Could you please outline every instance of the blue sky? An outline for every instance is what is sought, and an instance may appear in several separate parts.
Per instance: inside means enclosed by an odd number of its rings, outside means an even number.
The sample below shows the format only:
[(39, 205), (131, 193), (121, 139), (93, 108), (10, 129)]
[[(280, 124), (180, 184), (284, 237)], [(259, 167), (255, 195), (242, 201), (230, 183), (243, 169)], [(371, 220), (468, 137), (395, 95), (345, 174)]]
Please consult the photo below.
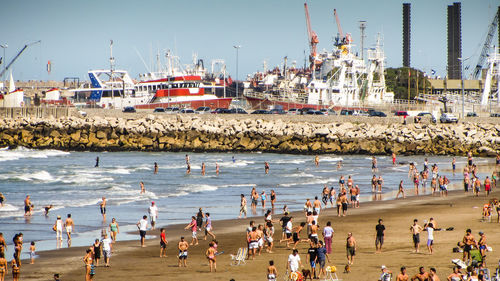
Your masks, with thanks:
[[(5, 0), (0, 3), (0, 44), (8, 44), (6, 57), (8, 62), (27, 43), (42, 39), (42, 44), (31, 46), (12, 67), (15, 80), (61, 80), (65, 77), (79, 77), (87, 80), (87, 70), (109, 67), (109, 40), (114, 39), (114, 52), (117, 68), (128, 70), (133, 77), (147, 71), (137, 53), (136, 48), (148, 64), (157, 51), (171, 50), (180, 57), (183, 63), (189, 63), (194, 52), (209, 65), (211, 59), (225, 59), (229, 74), (236, 76), (236, 55), (233, 45), (238, 44), (242, 46), (239, 52), (239, 78), (243, 79), (248, 74), (262, 69), (264, 59), (270, 67), (281, 64), (284, 56), (302, 66), (304, 62), (304, 51), (308, 52), (307, 35), (303, 5), (304, 1), (288, 0), (187, 0), (183, 1), (149, 0), (140, 1), (116, 0), (57, 1), (53, 0)], [(358, 49), (360, 39), (358, 23), (361, 19), (367, 21), (365, 47), (373, 46), (378, 32), (383, 35), (388, 67), (398, 67), (402, 65), (402, 2), (412, 3), (412, 66), (427, 71), (435, 69), (438, 75), (446, 76), (446, 8), (454, 1), (438, 0), (399, 1), (395, 0), (308, 0), (313, 30), (318, 34), (320, 42), (317, 48), (331, 50), (333, 37), (338, 33), (332, 9), (337, 8), (343, 30), (352, 34)], [(492, 0), (462, 0), (462, 27), (463, 57), (473, 56), (468, 64), (475, 65), (485, 39), (488, 27), (500, 2)], [(46, 64), (49, 59), (52, 63), (52, 71), (50, 75), (46, 72)]]

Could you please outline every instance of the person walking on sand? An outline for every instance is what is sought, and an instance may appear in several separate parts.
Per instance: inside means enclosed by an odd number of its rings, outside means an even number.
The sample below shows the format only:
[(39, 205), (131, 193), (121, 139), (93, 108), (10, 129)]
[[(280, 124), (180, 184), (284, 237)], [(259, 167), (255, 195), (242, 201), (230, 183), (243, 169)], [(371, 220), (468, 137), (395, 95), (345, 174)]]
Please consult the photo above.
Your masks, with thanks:
[(375, 238), (376, 253), (378, 253), (382, 252), (382, 247), (384, 242), (385, 230), (385, 226), (382, 224), (383, 220), (379, 218), (378, 223), (375, 228), (376, 230), (376, 240)]
[(35, 257), (35, 253), (36, 249), (35, 243), (33, 240), (30, 245), (29, 252), (30, 250), (30, 264), (34, 264)]
[(151, 225), (151, 229), (154, 230), (155, 228), (156, 223), (158, 216), (159, 211), (158, 210), (157, 205), (156, 207), (154, 200), (153, 202), (152, 200), (151, 205), (148, 209), (148, 212), (150, 217)]
[(145, 214), (143, 217), (136, 225), (137, 226), (139, 230), (140, 236), (141, 247), (145, 247), (145, 241), (146, 233), (148, 226), (147, 216)]
[(485, 180), (484, 181), (484, 187), (486, 194), (487, 197), (491, 191), (491, 179), (490, 181), (489, 176), (486, 176)]
[(277, 269), (274, 265), (274, 261), (272, 260), (269, 261), (269, 265), (267, 268), (267, 272), (266, 276), (268, 281), (276, 281), (278, 277), (278, 274)]
[(112, 222), (109, 225), (110, 235), (113, 241), (116, 241), (117, 237), (117, 233), (119, 233), (119, 226), (115, 218), (112, 218)]
[(112, 244), (113, 242), (111, 238), (109, 238), (107, 234), (104, 234), (102, 241), (101, 240), (102, 246), (102, 250), (104, 258), (105, 265), (106, 267), (110, 267), (110, 261), (112, 249)]
[(214, 247), (214, 242), (210, 242), (209, 244), (209, 248), (207, 250), (205, 254), (209, 262), (210, 272), (214, 271), (215, 273), (216, 271), (216, 251)]
[(12, 271), (13, 281), (18, 281), (20, 276), (20, 264), (15, 260), (17, 259), (13, 259), (11, 262)]
[[(192, 220), (191, 221), (184, 229), (191, 229), (192, 233), (192, 240), (190, 244), (191, 245), (198, 245), (197, 230), (197, 224), (196, 217), (192, 216)], [(196, 243), (196, 244), (193, 243), (197, 242)]]
[(196, 216), (196, 220), (197, 228), (198, 231), (202, 231), (201, 230), (203, 226), (203, 220), (205, 216), (205, 215), (202, 210), (202, 208), (199, 208), (199, 210)]
[(240, 210), (238, 218), (242, 218), (241, 217), (243, 214), (245, 219), (247, 216), (247, 201), (244, 195), (245, 194), (241, 194), (240, 205)]
[(103, 195), (102, 200), (99, 204), (100, 206), (100, 211), (103, 218), (103, 221), (107, 220), (106, 219), (106, 207), (107, 201), (105, 197)]
[(215, 241), (216, 236), (213, 234), (212, 229), (213, 231), (212, 223), (210, 215), (211, 214), (207, 212), (205, 215), (205, 224), (204, 226), (205, 230), (205, 234), (204, 239), (205, 241), (208, 235), (210, 235)]
[(93, 245), (89, 248), (92, 250), (93, 259), (96, 267), (100, 266), (99, 265), (99, 262), (101, 257), (102, 245), (99, 239), (95, 239), (95, 241)]
[(433, 254), (434, 234), (434, 227), (433, 223), (429, 223), (426, 225), (427, 235), (427, 249), (428, 247), (429, 254)]
[(331, 221), (328, 221), (326, 225), (327, 226), (323, 228), (323, 234), (325, 247), (327, 251), (328, 254), (331, 254), (332, 249), (331, 244), (332, 246), (332, 240), (334, 232), (333, 228), (331, 226)]
[(179, 242), (178, 245), (179, 254), (178, 257), (179, 261), (178, 262), (178, 266), (180, 267), (182, 266), (187, 267), (188, 250), (189, 246), (188, 242), (184, 240), (184, 237), (181, 237)]
[(357, 248), (356, 241), (351, 232), (349, 232), (348, 235), (346, 242), (346, 253), (349, 266), (350, 265), (354, 264), (353, 263), (354, 258), (356, 249)]
[(69, 248), (71, 244), (71, 234), (73, 230), (74, 226), (74, 222), (72, 218), (71, 219), (71, 214), (67, 214), (67, 218), (64, 223), (65, 230), (66, 230), (68, 245)]
[(418, 224), (418, 220), (414, 218), (413, 225), (410, 226), (410, 231), (412, 234), (412, 238), (415, 250), (415, 254), (419, 252), (420, 238), (420, 232), (424, 229), (419, 225)]
[(166, 257), (166, 249), (168, 242), (166, 237), (166, 233), (165, 228), (161, 228), (160, 231), (160, 258), (162, 257)]
[(300, 257), (298, 254), (298, 251), (299, 250), (295, 249), (291, 252), (293, 253), (289, 255), (287, 263), (287, 270), (290, 270), (291, 273), (296, 272), (297, 272), (302, 265)]
[(265, 174), (268, 174), (269, 172), (270, 166), (268, 162), (266, 162), (264, 163), (265, 169)]

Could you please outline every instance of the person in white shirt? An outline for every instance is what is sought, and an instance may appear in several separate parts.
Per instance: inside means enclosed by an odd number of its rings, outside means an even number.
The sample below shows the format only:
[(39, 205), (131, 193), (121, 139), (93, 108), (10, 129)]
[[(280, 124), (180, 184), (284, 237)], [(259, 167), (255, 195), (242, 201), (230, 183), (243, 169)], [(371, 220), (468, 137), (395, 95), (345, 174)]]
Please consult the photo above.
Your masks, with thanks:
[(434, 253), (433, 252), (432, 245), (433, 247), (434, 236), (433, 238), (434, 227), (432, 223), (428, 223), (426, 229), (428, 234), (427, 247), (428, 249), (430, 254)]
[(151, 205), (148, 210), (150, 218), (151, 224), (152, 229), (154, 230), (155, 229), (155, 225), (158, 215), (158, 210), (157, 205), (156, 207), (154, 200), (151, 204)]
[(297, 272), (302, 265), (300, 257), (298, 254), (298, 250), (296, 249), (294, 249), (292, 253), (293, 254), (290, 254), (288, 258), (287, 269), (289, 269), (291, 273), (293, 272)]
[(107, 234), (104, 234), (102, 241), (101, 240), (102, 245), (102, 249), (104, 257), (105, 265), (107, 267), (109, 267), (110, 260), (112, 247), (112, 242), (113, 242), (111, 238), (108, 238)]
[(58, 240), (62, 240), (63, 223), (60, 216), (57, 216), (57, 219), (55, 223), (56, 239)]
[(331, 254), (332, 248), (331, 249), (332, 242), (332, 238), (334, 231), (332, 227), (331, 228), (331, 223), (332, 222), (328, 221), (326, 226), (323, 230), (323, 234), (325, 245), (326, 251), (327, 249), (327, 254)]
[(146, 233), (148, 226), (147, 216), (145, 214), (142, 219), (136, 224), (139, 229), (140, 233), (141, 240), (140, 238), (141, 243), (141, 247), (145, 247), (144, 243), (145, 241)]

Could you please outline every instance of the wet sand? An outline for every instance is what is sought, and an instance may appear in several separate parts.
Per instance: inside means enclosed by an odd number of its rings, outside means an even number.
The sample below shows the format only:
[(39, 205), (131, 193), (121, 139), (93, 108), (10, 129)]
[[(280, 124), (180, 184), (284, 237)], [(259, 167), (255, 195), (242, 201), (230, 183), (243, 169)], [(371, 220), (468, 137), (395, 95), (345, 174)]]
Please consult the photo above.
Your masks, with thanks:
[[(450, 259), (461, 258), (463, 253), (453, 253), (452, 249), (463, 237), (467, 228), (471, 228), (477, 240), (479, 230), (486, 233), (487, 243), (494, 251), (487, 254), (487, 262), (493, 274), (500, 256), (500, 224), (496, 223), (497, 218), (496, 213), (492, 216), (492, 222), (481, 222), (482, 207), (490, 198), (500, 198), (500, 193), (497, 189), (487, 198), (483, 192), (478, 198), (459, 190), (450, 192), (448, 198), (428, 195), (403, 199), (362, 203), (360, 209), (349, 209), (348, 216), (339, 218), (333, 208), (322, 211), (319, 221), (321, 226), (326, 225), (326, 221), (331, 221), (335, 231), (329, 265), (335, 265), (338, 270), (338, 277), (344, 280), (378, 280), (380, 273), (380, 266), (385, 265), (397, 275), (401, 266), (406, 266), (409, 275), (413, 276), (417, 271), (419, 266), (435, 267), (442, 281), (451, 273), (453, 265)], [(188, 268), (177, 268), (177, 245), (180, 236), (185, 236), (188, 242), (192, 241), (190, 231), (183, 229), (185, 225), (174, 225), (167, 228), (168, 245), (166, 258), (159, 258), (159, 238), (146, 241), (146, 248), (141, 248), (139, 241), (118, 242), (115, 246), (110, 268), (98, 266), (94, 280), (231, 280), (266, 280), (266, 268), (269, 260), (274, 260), (278, 268), (279, 280), (283, 280), (287, 258), (291, 251), (285, 244), (275, 243), (274, 253), (270, 254), (263, 251), (261, 255), (241, 266), (230, 266), (230, 254), (236, 254), (239, 247), (246, 247), (245, 230), (250, 220), (250, 219), (214, 221), (213, 226), (219, 245), (218, 249), (225, 252), (217, 257), (217, 273), (210, 273), (205, 254), (209, 241), (203, 241), (201, 234), (200, 244), (189, 248)], [(82, 259), (85, 252), (84, 247), (41, 252), (34, 266), (27, 261), (23, 262), (20, 280), (51, 280), (54, 273), (61, 273), (61, 280), (84, 280), (84, 269)], [(421, 233), (421, 253), (413, 253), (413, 246), (409, 229), (415, 217), (421, 225), (431, 217), (437, 221), (437, 227), (444, 230), (434, 232), (434, 254), (429, 255), (426, 248), (427, 232)], [(352, 232), (358, 243), (358, 247), (353, 265), (349, 274), (344, 274), (343, 270), (347, 261), (345, 255), (345, 241), (348, 232)], [(385, 242), (382, 253), (375, 254), (375, 226), (379, 218), (383, 218), (386, 229)], [(307, 243), (301, 243), (298, 248), (304, 267), (309, 269), (309, 264), (306, 260)], [(306, 220), (303, 212), (294, 212), (294, 225)], [(281, 236), (281, 229), (276, 223), (274, 240), (278, 241)], [(263, 215), (252, 219), (258, 223), (263, 223)], [(406, 188), (407, 195), (413, 195), (413, 189)], [(480, 171), (493, 169), (491, 167), (480, 167)], [(278, 220), (282, 215), (275, 215), (272, 220)], [(156, 230), (148, 233), (159, 236)], [(188, 222), (190, 214), (186, 214), (186, 226)], [(444, 231), (449, 227), (453, 227), (454, 231)], [(6, 280), (12, 280), (10, 273)], [(306, 236), (303, 230), (302, 237)]]

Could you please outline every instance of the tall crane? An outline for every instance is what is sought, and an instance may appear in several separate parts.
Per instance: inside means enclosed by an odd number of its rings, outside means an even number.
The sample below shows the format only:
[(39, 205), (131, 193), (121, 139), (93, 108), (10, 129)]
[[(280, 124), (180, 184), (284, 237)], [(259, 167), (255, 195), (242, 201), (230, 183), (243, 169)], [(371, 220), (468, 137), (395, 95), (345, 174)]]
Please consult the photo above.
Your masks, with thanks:
[(344, 37), (342, 28), (341, 27), (340, 21), (338, 15), (336, 11), (336, 9), (334, 9), (334, 14), (336, 22), (338, 28), (339, 36), (340, 41), (343, 41)]
[(488, 54), (496, 28), (498, 24), (499, 18), (499, 14), (497, 11), (493, 20), (489, 26), (488, 33), (485, 41), (477, 64), (471, 76), (472, 76), (473, 79), (477, 79), (480, 77), (482, 68)]
[(312, 30), (310, 20), (307, 3), (304, 3), (305, 14), (307, 27), (308, 35), (308, 39), (310, 46), (310, 57), (311, 67), (315, 66), (317, 55), (317, 45), (319, 41), (317, 34)]
[(38, 40), (38, 41), (27, 44), (22, 48), (19, 52), (10, 62), (6, 67), (0, 74), (0, 77), (3, 77), (3, 75), (12, 65), (19, 57), (28, 47), (33, 45), (36, 44), (41, 43), (41, 40)]

